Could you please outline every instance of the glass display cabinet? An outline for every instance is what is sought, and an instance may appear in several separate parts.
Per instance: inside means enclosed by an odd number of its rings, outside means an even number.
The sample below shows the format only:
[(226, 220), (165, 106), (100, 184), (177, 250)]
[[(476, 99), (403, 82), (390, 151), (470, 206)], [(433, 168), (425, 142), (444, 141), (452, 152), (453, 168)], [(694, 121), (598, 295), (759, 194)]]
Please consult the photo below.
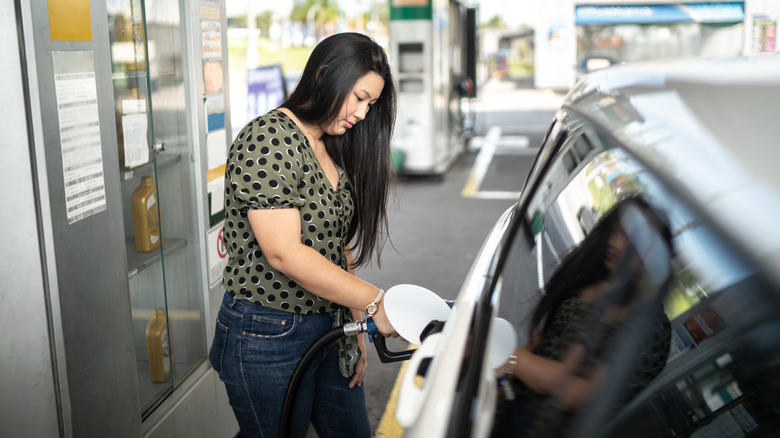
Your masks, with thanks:
[(205, 327), (201, 289), (203, 274), (198, 253), (200, 244), (197, 229), (195, 179), (189, 130), (183, 43), (179, 0), (147, 2), (140, 0), (111, 0), (107, 5), (113, 88), (121, 185), (128, 277), (142, 418), (146, 417), (206, 356)]
[[(209, 171), (224, 164), (230, 123), (228, 87), (206, 87), (204, 63), (221, 67), (227, 58), (225, 2), (213, 0), (52, 0), (37, 2), (0, 2), (0, 17), (16, 29), (0, 46), (15, 67), (9, 70), (6, 114), (0, 121), (8, 141), (19, 146), (9, 149), (8, 206), (23, 205), (18, 214), (7, 215), (25, 226), (8, 225), (25, 250), (11, 257), (22, 267), (6, 277), (24, 279), (23, 294), (3, 308), (9, 326), (27, 327), (21, 338), (14, 337), (2, 346), (3, 357), (14, 357), (14, 377), (5, 388), (0, 436), (24, 430), (35, 436), (110, 436), (120, 438), (185, 436), (234, 437), (238, 429), (221, 382), (206, 359), (219, 297), (222, 253), (218, 253), (219, 225), (211, 222), (219, 212), (221, 190), (209, 186)], [(218, 67), (208, 82), (222, 84), (228, 73)], [(209, 200), (215, 192), (216, 206), (210, 210)], [(21, 247), (12, 239), (7, 247)]]

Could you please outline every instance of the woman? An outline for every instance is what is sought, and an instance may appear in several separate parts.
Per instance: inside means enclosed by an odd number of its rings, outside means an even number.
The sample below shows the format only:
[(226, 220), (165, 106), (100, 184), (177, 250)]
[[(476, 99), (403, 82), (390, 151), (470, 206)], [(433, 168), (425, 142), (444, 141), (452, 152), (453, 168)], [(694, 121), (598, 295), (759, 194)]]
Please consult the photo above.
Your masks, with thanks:
[[(580, 244), (567, 255), (545, 286), (545, 293), (531, 316), (528, 345), (517, 349), (500, 372), (511, 379), (515, 399), (499, 412), (493, 437), (522, 436), (566, 436), (578, 409), (586, 403), (594, 388), (607, 374), (604, 365), (620, 327), (643, 300), (638, 292), (644, 273), (642, 268), (630, 267), (634, 274), (625, 279), (620, 271), (629, 259), (627, 238), (621, 225), (621, 216), (628, 205), (636, 206), (661, 236), (671, 251), (671, 236), (665, 224), (641, 198), (628, 198), (614, 206)], [(654, 331), (650, 330), (644, 343), (640, 361), (623, 392), (624, 400), (633, 396), (662, 371), (666, 362), (671, 338), (670, 323), (662, 307), (640, 311), (654, 310)]]
[[(229, 150), (225, 180), (225, 238), (229, 259), (222, 282), (226, 292), (217, 318), (215, 336), (208, 358), (225, 385), (243, 437), (276, 437), (286, 389), (297, 363), (311, 344), (334, 326), (359, 318), (364, 310), (384, 336), (397, 336), (383, 311), (382, 290), (354, 276), (354, 269), (377, 256), (387, 230), (386, 201), (391, 174), (390, 140), (395, 118), (396, 94), (385, 50), (367, 36), (344, 32), (326, 38), (314, 48), (296, 88), (282, 106), (246, 124)], [(313, 362), (300, 386), (292, 413), (291, 436), (303, 437), (311, 421), (320, 437), (369, 437), (370, 429), (362, 383), (367, 367), (363, 337), (347, 339), (325, 349), (322, 360)]]

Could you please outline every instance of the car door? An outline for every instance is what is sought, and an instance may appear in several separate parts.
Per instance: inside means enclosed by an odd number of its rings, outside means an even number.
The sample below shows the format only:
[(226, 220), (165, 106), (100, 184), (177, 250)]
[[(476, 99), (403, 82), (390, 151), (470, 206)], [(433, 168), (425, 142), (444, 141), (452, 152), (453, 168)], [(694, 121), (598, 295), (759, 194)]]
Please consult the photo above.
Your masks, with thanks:
[[(658, 286), (650, 289), (630, 319), (639, 321), (655, 301), (661, 304), (670, 323), (670, 346), (664, 369), (627, 397), (626, 388), (632, 384), (630, 374), (636, 366), (635, 357), (643, 354), (636, 344), (647, 344), (645, 333), (653, 331), (652, 318), (645, 317), (646, 329), (626, 329), (605, 341), (602, 348), (611, 353), (599, 359), (604, 375), (591, 388), (587, 403), (546, 420), (571, 423), (565, 430), (556, 430), (555, 436), (644, 436), (653, 437), (706, 436), (719, 430), (733, 430), (733, 436), (765, 436), (778, 427), (778, 371), (780, 295), (776, 286), (761, 273), (756, 264), (737, 249), (683, 193), (663, 178), (663, 172), (633, 155), (607, 132), (573, 115), (561, 113), (545, 143), (519, 203), (517, 217), (496, 262), (497, 270), (491, 289), (500, 317), (513, 323), (521, 346), (529, 339), (529, 322), (536, 305), (545, 293), (545, 284), (568, 254), (583, 241), (612, 206), (627, 198), (639, 198), (668, 223), (673, 251), (668, 256), (668, 277), (651, 279)], [(544, 406), (556, 404), (548, 396)]]

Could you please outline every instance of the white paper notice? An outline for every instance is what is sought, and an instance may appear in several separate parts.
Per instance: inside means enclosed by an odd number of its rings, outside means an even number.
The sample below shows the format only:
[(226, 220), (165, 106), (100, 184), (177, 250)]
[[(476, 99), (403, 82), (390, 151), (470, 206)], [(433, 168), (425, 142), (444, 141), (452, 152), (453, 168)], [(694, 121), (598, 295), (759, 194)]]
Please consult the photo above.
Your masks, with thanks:
[(124, 164), (126, 168), (131, 169), (149, 162), (149, 150), (147, 142), (147, 117), (146, 113), (136, 113), (122, 115), (123, 144), (124, 146)]
[[(72, 224), (106, 209), (105, 188), (97, 97), (97, 92), (92, 52), (53, 52), (55, 85), (60, 134), (65, 196), (68, 223)], [(78, 71), (74, 71), (72, 62), (67, 59), (86, 58), (88, 62), (81, 63)]]
[(212, 199), (210, 209), (210, 215), (215, 215), (224, 210), (224, 195), (225, 189), (224, 178), (217, 178), (207, 183), (208, 193), (212, 195)]
[(202, 31), (202, 41), (203, 57), (206, 58), (221, 57), (221, 25), (219, 21), (201, 21)]
[(224, 164), (227, 159), (227, 138), (225, 129), (215, 131), (207, 133), (207, 150), (208, 154), (207, 163), (208, 169), (212, 169)]

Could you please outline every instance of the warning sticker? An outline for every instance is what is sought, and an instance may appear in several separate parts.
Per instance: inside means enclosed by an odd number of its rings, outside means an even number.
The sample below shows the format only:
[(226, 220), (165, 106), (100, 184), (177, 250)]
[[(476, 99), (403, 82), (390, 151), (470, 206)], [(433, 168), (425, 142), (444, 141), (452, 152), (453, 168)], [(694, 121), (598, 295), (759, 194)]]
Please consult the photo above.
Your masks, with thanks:
[(209, 286), (213, 287), (220, 283), (222, 279), (224, 270), (227, 264), (228, 259), (227, 254), (227, 250), (223, 238), (224, 226), (220, 225), (210, 229), (207, 233), (207, 259), (209, 268), (208, 272)]

